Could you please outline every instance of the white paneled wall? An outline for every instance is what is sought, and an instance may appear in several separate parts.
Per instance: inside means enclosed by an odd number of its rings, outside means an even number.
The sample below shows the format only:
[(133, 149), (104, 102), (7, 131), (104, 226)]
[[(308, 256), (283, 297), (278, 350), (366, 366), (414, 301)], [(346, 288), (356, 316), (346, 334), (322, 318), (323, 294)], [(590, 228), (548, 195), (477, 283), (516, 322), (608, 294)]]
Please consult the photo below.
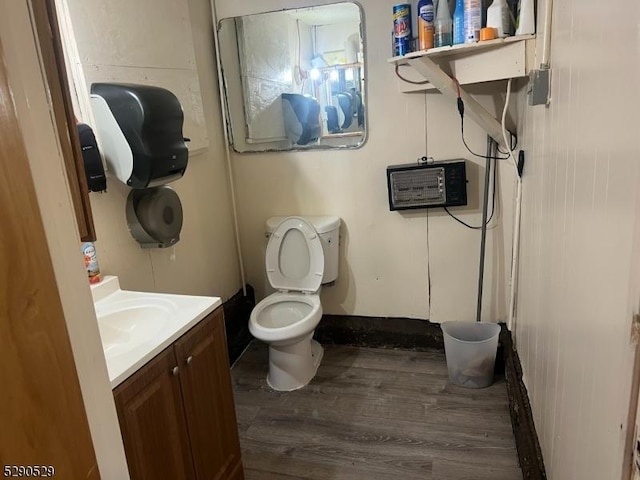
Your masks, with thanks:
[[(552, 36), (552, 104), (548, 107), (527, 107), (521, 136), (527, 155), (524, 184), (520, 287), (517, 321), (517, 342), (549, 480), (618, 480), (621, 475), (632, 369), (632, 348), (629, 337), (632, 311), (639, 306), (638, 288), (630, 289), (630, 278), (636, 286), (639, 263), (630, 261), (640, 239), (634, 231), (638, 213), (637, 193), (640, 177), (639, 120), (639, 12), (637, 0), (614, 0), (607, 3), (579, 0), (555, 1)], [(542, 0), (539, 5), (539, 19), (545, 10)]]

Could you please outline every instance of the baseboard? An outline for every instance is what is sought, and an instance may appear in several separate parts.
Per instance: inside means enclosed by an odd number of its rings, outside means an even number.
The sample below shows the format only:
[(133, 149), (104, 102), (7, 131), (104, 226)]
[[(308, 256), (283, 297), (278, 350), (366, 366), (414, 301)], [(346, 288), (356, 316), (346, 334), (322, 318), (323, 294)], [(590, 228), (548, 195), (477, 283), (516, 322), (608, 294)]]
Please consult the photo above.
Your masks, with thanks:
[(542, 453), (534, 423), (532, 411), (526, 387), (524, 383), (521, 363), (517, 352), (514, 347), (511, 334), (503, 325), (500, 339), (503, 349), (505, 368), (505, 376), (513, 430), (520, 464), (523, 475), (523, 480), (546, 480), (546, 473)]
[(439, 325), (423, 320), (403, 318), (369, 317), (341, 315), (324, 315), (319, 325), (316, 329), (314, 337), (322, 344), (348, 345), (375, 348), (394, 348), (412, 350), (444, 350), (442, 332)]
[(255, 297), (254, 290), (251, 286), (247, 284), (246, 289), (246, 297), (242, 289), (232, 297), (223, 303), (223, 307), (225, 319), (225, 325), (230, 364), (233, 364), (241, 354), (253, 338), (248, 329), (248, 323), (251, 312), (255, 305)]
[[(324, 315), (316, 331), (314, 336), (321, 344), (348, 345), (373, 348), (389, 348), (419, 351), (444, 350), (444, 342), (440, 325), (426, 320), (403, 318), (369, 317), (338, 315)], [(518, 354), (514, 349), (511, 335), (505, 324), (501, 324), (501, 330), (495, 368), (496, 374), (504, 374), (507, 390), (512, 424), (519, 460), (523, 475), (523, 480), (546, 480), (546, 474), (527, 391), (522, 378), (522, 370)]]

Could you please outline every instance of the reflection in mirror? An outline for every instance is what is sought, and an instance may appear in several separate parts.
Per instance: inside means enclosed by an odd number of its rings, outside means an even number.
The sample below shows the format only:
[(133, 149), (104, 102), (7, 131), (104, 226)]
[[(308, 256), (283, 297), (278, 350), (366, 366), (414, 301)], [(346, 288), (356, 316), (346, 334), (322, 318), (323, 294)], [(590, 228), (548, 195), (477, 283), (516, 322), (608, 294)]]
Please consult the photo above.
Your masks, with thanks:
[(242, 152), (281, 150), (359, 147), (364, 141), (366, 133), (365, 116), (364, 59), (361, 8), (353, 3), (340, 3), (329, 5), (289, 10), (224, 19), (220, 21), (218, 29), (223, 84), (226, 98), (230, 137), (235, 151)]

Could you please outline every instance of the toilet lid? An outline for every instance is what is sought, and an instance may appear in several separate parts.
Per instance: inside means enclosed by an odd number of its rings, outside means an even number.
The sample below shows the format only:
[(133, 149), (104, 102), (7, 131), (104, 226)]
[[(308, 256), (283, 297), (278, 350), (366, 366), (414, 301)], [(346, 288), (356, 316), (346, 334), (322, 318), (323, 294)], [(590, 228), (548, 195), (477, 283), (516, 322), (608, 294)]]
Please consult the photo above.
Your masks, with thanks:
[(311, 224), (301, 217), (287, 217), (277, 226), (271, 235), (268, 244), (266, 254), (266, 269), (268, 278), (271, 285), (278, 290), (316, 292), (321, 284), (324, 268), (324, 258), (322, 246), (319, 236)]

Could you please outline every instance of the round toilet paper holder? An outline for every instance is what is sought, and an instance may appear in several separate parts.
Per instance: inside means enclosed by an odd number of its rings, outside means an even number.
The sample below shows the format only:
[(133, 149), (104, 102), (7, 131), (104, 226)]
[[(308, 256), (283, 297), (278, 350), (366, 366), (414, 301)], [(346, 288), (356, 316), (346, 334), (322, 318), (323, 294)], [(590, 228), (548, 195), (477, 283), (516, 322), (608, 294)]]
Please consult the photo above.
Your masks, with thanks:
[(132, 237), (140, 244), (141, 248), (166, 248), (174, 245), (179, 241), (183, 220), (183, 214), (181, 202), (176, 192), (166, 185), (145, 189), (132, 189), (127, 197), (126, 210), (127, 223)]

